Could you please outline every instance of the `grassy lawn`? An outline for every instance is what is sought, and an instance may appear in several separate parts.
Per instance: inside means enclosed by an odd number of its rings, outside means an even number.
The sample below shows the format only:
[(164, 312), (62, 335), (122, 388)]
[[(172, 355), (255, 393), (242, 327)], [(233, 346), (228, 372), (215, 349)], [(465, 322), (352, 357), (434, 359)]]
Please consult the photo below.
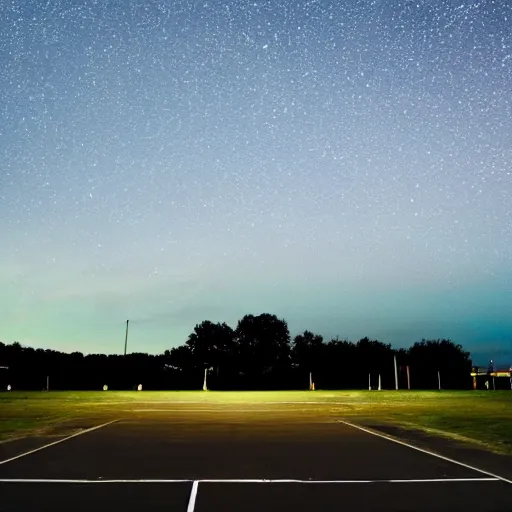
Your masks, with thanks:
[[(233, 411), (241, 404), (248, 406), (266, 403), (293, 402), (311, 402), (318, 414), (334, 412), (348, 419), (367, 419), (420, 429), (437, 434), (471, 441), (503, 453), (512, 453), (512, 391), (485, 392), (465, 391), (461, 392), (353, 391), (237, 392), (177, 392), (173, 391), (155, 392), (5, 392), (0, 394), (0, 440), (41, 432), (48, 432), (53, 427), (67, 421), (90, 421), (94, 424), (126, 414), (130, 409), (170, 405), (186, 408), (192, 406), (186, 402), (194, 402), (196, 407), (218, 405)], [(287, 404), (286, 407), (293, 409), (293, 404)], [(310, 406), (301, 403), (302, 408)]]

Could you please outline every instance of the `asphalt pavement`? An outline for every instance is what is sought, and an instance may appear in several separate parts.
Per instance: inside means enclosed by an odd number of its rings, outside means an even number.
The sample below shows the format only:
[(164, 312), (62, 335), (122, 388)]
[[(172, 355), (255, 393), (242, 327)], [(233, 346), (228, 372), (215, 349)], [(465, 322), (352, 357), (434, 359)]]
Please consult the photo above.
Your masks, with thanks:
[(466, 511), (498, 512), (512, 511), (512, 485), (495, 475), (420, 451), (348, 425), (331, 416), (293, 417), (286, 415), (268, 417), (264, 414), (247, 416), (234, 410), (224, 414), (168, 414), (162, 413), (129, 416), (97, 429), (85, 432), (69, 439), (55, 438), (52, 446), (38, 450), (44, 442), (27, 441), (26, 451), (37, 450), (24, 456), (23, 443), (18, 443), (17, 450), (0, 445), (0, 512), (59, 510), (129, 511), (133, 510), (190, 512), (225, 511), (282, 511), (283, 507), (299, 511), (367, 510), (372, 511)]

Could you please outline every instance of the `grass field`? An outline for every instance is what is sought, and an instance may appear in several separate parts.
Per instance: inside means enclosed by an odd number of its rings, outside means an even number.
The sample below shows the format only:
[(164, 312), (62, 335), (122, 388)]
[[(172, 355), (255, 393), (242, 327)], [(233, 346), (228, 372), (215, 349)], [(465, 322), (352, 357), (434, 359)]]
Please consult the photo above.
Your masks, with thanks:
[(66, 433), (66, 424), (70, 431), (84, 421), (114, 419), (132, 410), (170, 404), (185, 408), (192, 402), (227, 408), (234, 412), (242, 405), (249, 407), (256, 405), (285, 402), (287, 407), (297, 408), (314, 407), (320, 412), (328, 410), (346, 418), (369, 419), (422, 430), (442, 436), (446, 436), (479, 444), (499, 453), (512, 453), (512, 391), (485, 392), (465, 391), (458, 392), (356, 391), (234, 392), (177, 392), (173, 391), (153, 392), (110, 392), (6, 392), (0, 394), (0, 440), (41, 433)]

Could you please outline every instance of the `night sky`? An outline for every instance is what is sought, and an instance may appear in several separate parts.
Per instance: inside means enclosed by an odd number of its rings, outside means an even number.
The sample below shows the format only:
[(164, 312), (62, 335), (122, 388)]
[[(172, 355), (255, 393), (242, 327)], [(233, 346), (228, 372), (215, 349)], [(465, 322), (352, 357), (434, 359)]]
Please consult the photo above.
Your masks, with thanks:
[(269, 312), (287, 320), (293, 336), (306, 328), (324, 335), (356, 340), (366, 335), (400, 347), (425, 338), (447, 337), (471, 350), (481, 361), (490, 356), (512, 363), (512, 2), (504, 0), (246, 1), (182, 0), (54, 1), (4, 0), (0, 6), (0, 340), (67, 351), (120, 353), (124, 344), (124, 320), (131, 319), (129, 350), (157, 353), (182, 343), (201, 320), (225, 321), (233, 327), (244, 314)]

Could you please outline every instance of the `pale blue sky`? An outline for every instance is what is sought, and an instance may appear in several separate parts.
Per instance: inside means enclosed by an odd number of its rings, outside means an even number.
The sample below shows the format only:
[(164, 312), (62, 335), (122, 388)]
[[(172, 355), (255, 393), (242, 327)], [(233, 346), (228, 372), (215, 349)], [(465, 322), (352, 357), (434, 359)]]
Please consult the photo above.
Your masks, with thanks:
[(325, 335), (356, 340), (367, 335), (401, 347), (425, 337), (448, 337), (485, 358), (495, 353), (512, 360), (512, 174), (512, 56), (511, 6), (506, 2), (463, 5), (456, 2), (207, 2), (50, 2), (18, 1), (0, 6), (0, 57), (3, 70), (0, 81), (0, 339), (69, 351), (121, 352), (124, 338), (123, 320), (131, 319), (130, 348), (156, 353), (184, 342), (196, 323), (209, 318), (233, 325), (243, 314), (269, 312), (287, 319), (292, 333), (308, 328)]

